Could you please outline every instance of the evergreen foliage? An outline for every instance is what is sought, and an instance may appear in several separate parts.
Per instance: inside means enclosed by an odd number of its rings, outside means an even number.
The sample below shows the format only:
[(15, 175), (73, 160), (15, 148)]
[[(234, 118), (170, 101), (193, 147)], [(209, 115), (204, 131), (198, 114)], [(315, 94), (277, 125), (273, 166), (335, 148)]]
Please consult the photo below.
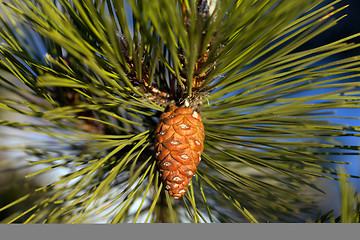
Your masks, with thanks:
[[(3, 211), (39, 194), (42, 196), (25, 210), (21, 210), (8, 218), (7, 222), (42, 223), (78, 223), (105, 220), (112, 223), (129, 222), (265, 222), (301, 221), (298, 215), (311, 210), (314, 205), (313, 192), (323, 192), (315, 184), (319, 178), (338, 179), (338, 172), (333, 164), (345, 164), (341, 156), (359, 154), (358, 144), (342, 145), (341, 140), (350, 136), (359, 137), (360, 127), (333, 123), (330, 119), (360, 119), (354, 116), (340, 117), (334, 115), (333, 109), (358, 108), (360, 100), (357, 80), (360, 74), (359, 56), (337, 59), (331, 56), (360, 47), (351, 42), (358, 34), (312, 49), (296, 51), (299, 46), (333, 26), (342, 18), (341, 10), (333, 7), (339, 0), (325, 6), (317, 7), (323, 0), (218, 0), (213, 11), (201, 10), (202, 0), (42, 0), (10, 0), (0, 2), (6, 14), (2, 16), (0, 35), (5, 43), (0, 46), (0, 68), (16, 77), (16, 81), (6, 75), (0, 75), (0, 86), (13, 94), (8, 97), (0, 97), (0, 109), (18, 114), (18, 121), (0, 121), (3, 126), (44, 136), (42, 140), (29, 142), (25, 145), (2, 145), (1, 150), (14, 149), (27, 152), (31, 158), (28, 164), (42, 167), (26, 176), (31, 178), (60, 168), (67, 172), (62, 176), (9, 204), (0, 208)], [(205, 128), (205, 147), (201, 162), (185, 196), (176, 201), (165, 192), (156, 169), (153, 153), (153, 136), (160, 114), (171, 105), (182, 105), (186, 98), (200, 112)], [(329, 160), (327, 156), (333, 156), (338, 160)], [(351, 214), (342, 216), (348, 221)], [(342, 177), (356, 177), (342, 173)]]

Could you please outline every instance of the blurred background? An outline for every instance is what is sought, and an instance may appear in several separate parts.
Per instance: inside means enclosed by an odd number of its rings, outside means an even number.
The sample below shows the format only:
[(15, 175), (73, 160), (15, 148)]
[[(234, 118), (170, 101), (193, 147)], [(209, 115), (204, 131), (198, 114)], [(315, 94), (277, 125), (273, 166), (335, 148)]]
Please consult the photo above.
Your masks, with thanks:
[[(0, 126), (0, 145), (13, 146), (14, 150), (0, 148), (0, 208), (40, 186), (43, 180), (47, 178), (57, 178), (57, 174), (47, 175), (43, 175), (31, 181), (24, 176), (34, 170), (30, 168), (27, 161), (31, 160), (26, 152), (18, 151), (21, 146), (20, 141), (38, 138), (35, 134), (31, 135), (23, 136), (21, 132), (17, 132), (9, 128)], [(360, 32), (360, 0), (349, 0), (340, 2), (335, 5), (336, 9), (347, 4), (350, 5), (337, 16), (345, 14), (348, 15), (343, 19), (334, 27), (313, 39), (298, 49), (299, 51), (320, 46)], [(320, 211), (323, 213), (335, 208), (335, 217), (339, 214), (340, 201), (338, 183), (332, 180), (321, 179), (317, 184), (326, 191), (326, 195), (321, 196), (321, 200), (319, 204), (319, 211), (314, 213), (312, 217), (316, 218)], [(336, 156), (337, 160), (352, 163), (345, 168), (349, 174), (356, 175), (360, 175), (359, 156)], [(360, 117), (360, 111), (357, 109), (352, 109), (344, 110), (334, 109), (337, 116), (345, 116)], [(356, 49), (348, 52), (333, 56), (335, 58), (343, 58), (358, 55), (360, 55), (360, 49)], [(17, 114), (12, 114), (0, 110), (0, 120), (9, 120), (18, 118)], [(5, 221), (13, 213), (11, 209), (0, 213), (0, 223)], [(343, 124), (359, 126), (358, 120), (348, 120), (347, 122), (337, 119), (330, 120)], [(343, 144), (359, 140), (356, 138), (349, 137), (344, 140), (342, 139)], [(31, 198), (20, 205), (18, 209), (28, 205), (35, 200)], [(358, 192), (360, 192), (360, 187), (359, 180), (352, 180)], [(0, 98), (9, 93), (0, 87)], [(334, 0), (325, 0), (322, 5), (328, 4)], [(358, 37), (355, 41), (359, 44), (360, 40)], [(6, 73), (0, 72), (2, 76)], [(0, 9), (0, 14), (2, 14), (2, 9)]]

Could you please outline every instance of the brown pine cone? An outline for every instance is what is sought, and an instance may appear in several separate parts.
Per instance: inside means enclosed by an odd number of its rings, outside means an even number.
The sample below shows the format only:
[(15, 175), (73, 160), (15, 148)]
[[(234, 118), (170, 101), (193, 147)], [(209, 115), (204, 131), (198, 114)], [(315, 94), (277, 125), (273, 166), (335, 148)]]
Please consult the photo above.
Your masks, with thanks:
[(189, 107), (183, 108), (172, 106), (168, 111), (162, 114), (155, 132), (155, 156), (157, 160), (157, 165), (166, 190), (176, 199), (182, 197), (186, 192), (190, 181), (194, 174), (201, 159), (201, 155), (204, 148), (203, 142), (205, 137), (204, 132), (204, 127), (202, 123), (200, 114)]

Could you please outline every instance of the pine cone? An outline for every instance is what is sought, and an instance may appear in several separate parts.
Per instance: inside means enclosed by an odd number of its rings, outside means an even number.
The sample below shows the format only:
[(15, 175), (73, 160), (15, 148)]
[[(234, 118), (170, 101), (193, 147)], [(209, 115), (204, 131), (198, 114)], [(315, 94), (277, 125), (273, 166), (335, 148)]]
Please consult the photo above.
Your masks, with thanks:
[(173, 106), (168, 111), (162, 114), (155, 132), (155, 156), (157, 160), (157, 165), (166, 190), (176, 199), (182, 197), (186, 192), (190, 181), (194, 174), (201, 159), (201, 155), (204, 148), (203, 142), (205, 137), (204, 132), (204, 127), (201, 121), (201, 116), (190, 107), (180, 108)]

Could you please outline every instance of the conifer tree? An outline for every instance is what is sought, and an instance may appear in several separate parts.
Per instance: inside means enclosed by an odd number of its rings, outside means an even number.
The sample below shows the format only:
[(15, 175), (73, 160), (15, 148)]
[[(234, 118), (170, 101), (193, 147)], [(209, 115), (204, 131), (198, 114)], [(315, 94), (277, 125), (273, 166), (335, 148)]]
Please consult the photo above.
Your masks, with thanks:
[[(342, 155), (359, 155), (358, 144), (345, 145), (340, 141), (350, 136), (359, 137), (359, 127), (346, 125), (347, 119), (360, 119), (354, 116), (339, 117), (332, 114), (334, 109), (357, 108), (360, 100), (357, 79), (360, 68), (359, 55), (335, 60), (331, 56), (358, 48), (352, 41), (358, 34), (311, 49), (297, 50), (305, 43), (333, 26), (342, 18), (341, 12), (345, 7), (334, 9), (337, 0), (323, 7), (322, 0), (216, 0), (20, 0), (9, 0), (0, 2), (6, 14), (2, 15), (0, 35), (4, 42), (0, 47), (0, 68), (17, 79), (0, 74), (0, 86), (13, 95), (0, 98), (0, 109), (17, 113), (19, 118), (13, 121), (1, 121), (2, 126), (43, 136), (41, 140), (28, 141), (22, 148), (4, 143), (1, 149), (16, 149), (29, 153), (29, 166), (39, 166), (26, 177), (34, 178), (46, 172), (64, 172), (60, 178), (49, 179), (48, 183), (5, 206), (0, 206), (0, 211), (15, 207), (26, 199), (40, 197), (26, 209), (22, 209), (8, 218), (7, 222), (42, 223), (77, 223), (106, 221), (110, 223), (131, 222), (288, 222), (305, 221), (298, 216), (311, 210), (315, 203), (313, 194), (322, 192), (316, 184), (320, 178), (338, 179), (338, 172), (333, 164), (343, 164)], [(336, 118), (344, 119), (343, 125), (332, 122)], [(317, 221), (328, 220), (330, 213)]]

